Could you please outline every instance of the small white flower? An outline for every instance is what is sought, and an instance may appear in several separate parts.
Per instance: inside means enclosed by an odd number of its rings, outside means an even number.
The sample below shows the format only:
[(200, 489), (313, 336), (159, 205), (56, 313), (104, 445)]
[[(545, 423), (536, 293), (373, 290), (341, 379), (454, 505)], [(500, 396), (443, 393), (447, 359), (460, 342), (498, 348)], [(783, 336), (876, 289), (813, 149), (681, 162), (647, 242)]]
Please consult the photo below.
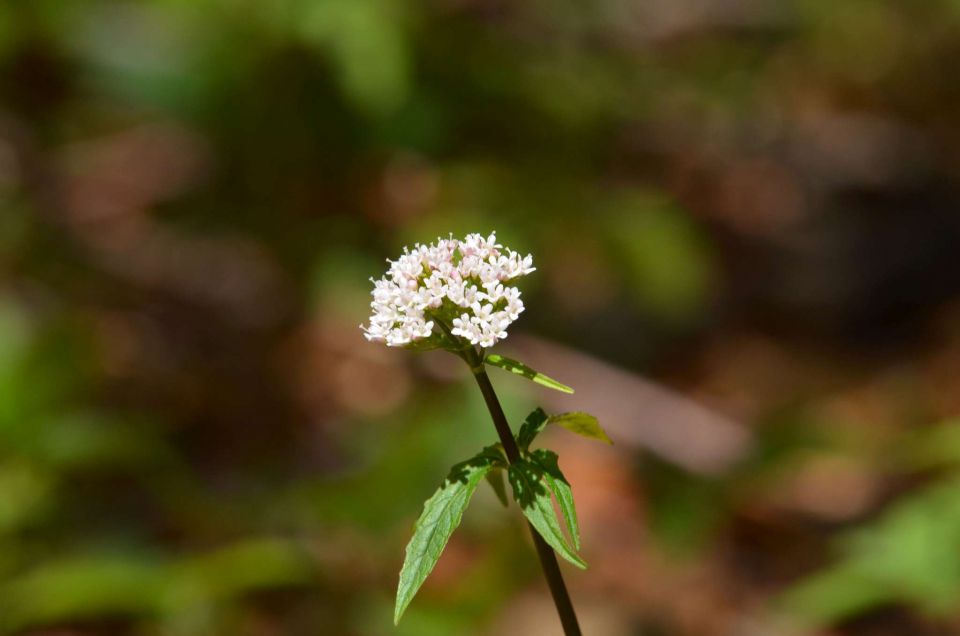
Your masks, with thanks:
[(445, 330), (474, 344), (486, 348), (507, 337), (507, 328), (524, 309), (519, 289), (510, 284), (513, 280), (533, 272), (532, 255), (523, 256), (498, 243), (494, 232), (485, 238), (479, 234), (469, 234), (463, 240), (442, 238), (429, 245), (416, 244), (412, 249), (404, 248), (403, 253), (396, 261), (390, 261), (386, 276), (373, 282), (371, 307), (373, 311), (368, 325), (360, 325), (367, 340), (384, 342), (389, 346), (402, 346), (433, 337), (440, 338)]
[(517, 319), (524, 310), (524, 305), (520, 298), (520, 294), (518, 289), (512, 287), (507, 289), (501, 297), (501, 298), (506, 300), (505, 310), (511, 321)]

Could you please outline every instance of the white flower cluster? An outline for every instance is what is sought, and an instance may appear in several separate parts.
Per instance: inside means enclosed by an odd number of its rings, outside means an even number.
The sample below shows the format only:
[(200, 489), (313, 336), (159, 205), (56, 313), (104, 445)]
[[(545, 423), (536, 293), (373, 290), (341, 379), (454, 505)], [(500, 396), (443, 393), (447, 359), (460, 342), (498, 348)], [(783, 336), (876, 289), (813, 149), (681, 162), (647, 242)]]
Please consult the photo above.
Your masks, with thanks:
[(369, 326), (360, 325), (368, 340), (385, 342), (389, 346), (404, 346), (432, 336), (441, 323), (453, 334), (486, 348), (507, 336), (506, 329), (524, 309), (518, 288), (508, 285), (511, 281), (534, 271), (531, 255), (523, 256), (497, 243), (495, 233), (485, 238), (479, 234), (471, 234), (461, 241), (453, 238), (441, 239), (430, 245), (415, 245), (412, 250), (405, 248), (402, 256), (390, 264), (387, 274), (379, 280), (374, 280), (372, 313)]

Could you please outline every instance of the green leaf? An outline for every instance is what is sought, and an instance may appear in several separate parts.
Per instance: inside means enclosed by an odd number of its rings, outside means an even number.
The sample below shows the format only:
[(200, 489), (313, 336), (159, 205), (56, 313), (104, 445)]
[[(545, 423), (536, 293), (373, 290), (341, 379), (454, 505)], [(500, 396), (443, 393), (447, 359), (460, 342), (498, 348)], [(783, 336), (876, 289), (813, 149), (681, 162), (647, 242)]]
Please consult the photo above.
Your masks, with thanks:
[(547, 416), (543, 409), (538, 407), (528, 415), (521, 427), (517, 437), (517, 441), (518, 445), (522, 450), (526, 450), (535, 438), (544, 428), (548, 420)]
[(516, 360), (502, 356), (498, 354), (490, 354), (485, 357), (486, 363), (506, 370), (531, 380), (546, 387), (570, 394), (574, 393), (573, 389), (545, 375)]
[(514, 497), (527, 519), (554, 550), (577, 567), (586, 568), (586, 564), (569, 544), (564, 536), (554, 510), (551, 494), (544, 469), (532, 461), (522, 459), (509, 466), (508, 474)]
[(546, 483), (558, 503), (562, 513), (575, 549), (580, 551), (580, 535), (573, 495), (571, 487), (559, 467), (557, 454), (547, 449), (537, 449), (530, 454), (531, 459), (537, 463), (543, 470)]
[(569, 412), (552, 416), (548, 419), (547, 424), (557, 424), (576, 434), (592, 439), (598, 440), (610, 444), (614, 444), (600, 425), (596, 417), (583, 412)]
[(485, 477), (495, 493), (498, 499), (505, 508), (509, 505), (507, 497), (503, 475), (503, 471), (498, 468), (487, 473)]
[(403, 613), (439, 559), (450, 537), (459, 524), (471, 497), (480, 482), (491, 469), (503, 465), (502, 454), (493, 447), (489, 447), (471, 459), (457, 464), (452, 469), (439, 489), (425, 502), (423, 512), (414, 527), (414, 534), (407, 546), (405, 560), (400, 573), (395, 609), (394, 622), (398, 623)]
[(592, 439), (599, 440), (609, 444), (613, 443), (600, 425), (596, 417), (582, 412), (571, 412), (549, 416), (539, 407), (527, 416), (516, 437), (517, 443), (521, 450), (527, 450), (538, 434), (549, 424), (557, 424), (576, 434)]

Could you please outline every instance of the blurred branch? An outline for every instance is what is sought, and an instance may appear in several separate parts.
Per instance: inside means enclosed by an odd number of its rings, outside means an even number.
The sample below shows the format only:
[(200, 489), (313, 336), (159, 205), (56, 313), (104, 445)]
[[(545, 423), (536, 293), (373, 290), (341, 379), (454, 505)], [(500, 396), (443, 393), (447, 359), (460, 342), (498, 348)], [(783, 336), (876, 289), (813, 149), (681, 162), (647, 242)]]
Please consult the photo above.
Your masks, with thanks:
[[(597, 416), (616, 444), (635, 449), (647, 449), (688, 470), (703, 474), (721, 473), (743, 458), (751, 446), (751, 436), (745, 427), (681, 395), (636, 374), (609, 364), (587, 354), (541, 339), (528, 336), (515, 336), (505, 343), (505, 349), (518, 352), (518, 356), (537, 368), (548, 369), (552, 375), (575, 387), (578, 407)], [(542, 400), (549, 410), (564, 411), (569, 405), (565, 396), (544, 390)]]

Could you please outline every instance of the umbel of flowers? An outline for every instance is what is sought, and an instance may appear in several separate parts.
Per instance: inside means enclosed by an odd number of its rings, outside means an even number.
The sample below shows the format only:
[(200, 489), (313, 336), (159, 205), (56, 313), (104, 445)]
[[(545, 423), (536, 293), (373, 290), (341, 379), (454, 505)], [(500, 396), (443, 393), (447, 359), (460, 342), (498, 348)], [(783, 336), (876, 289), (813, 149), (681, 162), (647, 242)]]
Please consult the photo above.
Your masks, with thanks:
[(422, 349), (443, 346), (444, 325), (452, 335), (462, 337), (471, 344), (489, 348), (507, 336), (507, 328), (524, 309), (519, 289), (510, 283), (534, 271), (531, 255), (523, 256), (497, 242), (495, 232), (485, 238), (479, 234), (469, 234), (465, 239), (441, 238), (429, 245), (416, 244), (412, 250), (405, 248), (402, 256), (391, 263), (386, 275), (374, 283), (371, 306), (373, 311), (369, 326), (361, 326), (368, 340), (385, 342), (389, 346), (419, 345)]
[(550, 416), (540, 409), (533, 410), (514, 436), (486, 372), (486, 365), (499, 367), (551, 388), (571, 394), (573, 390), (518, 361), (485, 351), (507, 336), (507, 329), (525, 309), (514, 281), (534, 271), (531, 255), (522, 256), (498, 243), (494, 233), (486, 237), (473, 233), (461, 240), (450, 237), (428, 245), (417, 244), (390, 263), (387, 273), (373, 284), (370, 324), (360, 326), (368, 340), (419, 350), (443, 348), (462, 358), (469, 366), (485, 400), (500, 441), (481, 450), (476, 456), (454, 465), (446, 479), (424, 505), (407, 548), (398, 586), (394, 617), (398, 621), (439, 558), (479, 483), (486, 480), (506, 506), (505, 474), (515, 499), (530, 525), (536, 549), (566, 636), (579, 636), (580, 630), (555, 554), (580, 567), (587, 567), (581, 557), (579, 528), (571, 488), (560, 469), (557, 454), (542, 448), (530, 448), (540, 432), (551, 423), (590, 438), (610, 442), (594, 416), (573, 411)]

